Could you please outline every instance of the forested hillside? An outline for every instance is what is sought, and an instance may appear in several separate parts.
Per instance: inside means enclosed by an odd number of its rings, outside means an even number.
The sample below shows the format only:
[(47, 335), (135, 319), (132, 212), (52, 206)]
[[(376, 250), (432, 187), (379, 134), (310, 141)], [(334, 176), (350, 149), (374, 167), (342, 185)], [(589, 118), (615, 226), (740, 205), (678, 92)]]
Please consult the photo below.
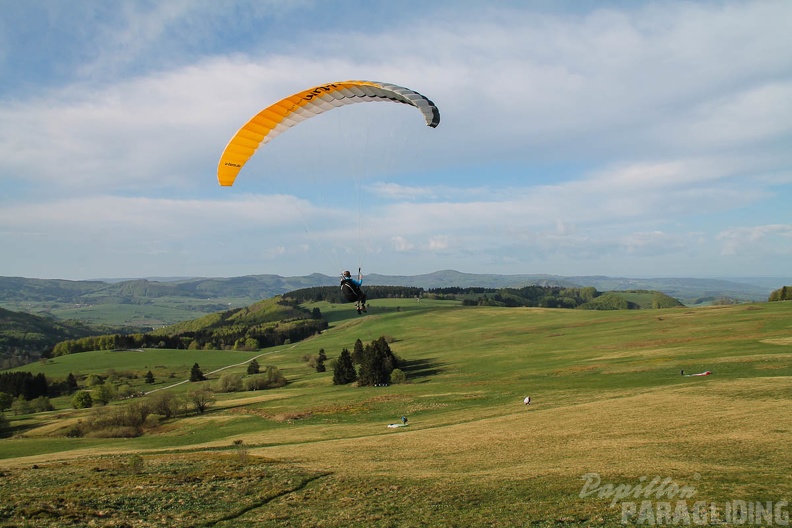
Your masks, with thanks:
[(29, 363), (36, 360), (50, 351), (56, 343), (63, 340), (86, 336), (95, 331), (76, 321), (54, 321), (46, 318), (24, 313), (14, 312), (0, 308), (0, 369), (5, 369)]
[(325, 330), (328, 324), (317, 310), (312, 312), (299, 307), (295, 300), (278, 296), (246, 307), (220, 312), (145, 333), (99, 335), (63, 341), (55, 345), (52, 354), (56, 356), (95, 350), (106, 350), (144, 348), (205, 349), (218, 350), (253, 350), (301, 340)]

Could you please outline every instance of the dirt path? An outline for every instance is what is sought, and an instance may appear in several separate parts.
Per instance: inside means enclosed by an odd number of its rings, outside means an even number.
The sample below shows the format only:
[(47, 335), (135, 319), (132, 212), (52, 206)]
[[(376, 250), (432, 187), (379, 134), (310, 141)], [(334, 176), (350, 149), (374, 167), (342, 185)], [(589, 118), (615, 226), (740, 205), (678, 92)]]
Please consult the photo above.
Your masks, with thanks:
[[(252, 358), (236, 364), (229, 365), (219, 368), (207, 373), (209, 375), (217, 373), (230, 368), (241, 366), (251, 361), (280, 351), (281, 350), (273, 350), (260, 354)], [(170, 389), (177, 386), (190, 382), (190, 380), (188, 379), (167, 386), (154, 389), (143, 394), (148, 395), (160, 391)], [(291, 349), (292, 348), (297, 345), (292, 345)]]

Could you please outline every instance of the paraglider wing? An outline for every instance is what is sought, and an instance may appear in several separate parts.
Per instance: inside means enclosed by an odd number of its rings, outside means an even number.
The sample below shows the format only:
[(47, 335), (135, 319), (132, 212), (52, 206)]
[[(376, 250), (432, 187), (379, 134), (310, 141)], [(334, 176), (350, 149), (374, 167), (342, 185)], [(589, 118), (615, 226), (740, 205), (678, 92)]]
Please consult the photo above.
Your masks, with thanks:
[(240, 170), (252, 156), (260, 145), (268, 142), (281, 133), (300, 122), (313, 116), (340, 106), (362, 102), (377, 101), (391, 101), (410, 105), (421, 111), (428, 126), (435, 128), (440, 122), (439, 110), (428, 98), (410, 89), (392, 84), (369, 81), (344, 81), (317, 86), (289, 96), (259, 112), (236, 133), (226, 147), (220, 159), (218, 167), (218, 181), (221, 186), (231, 186)]

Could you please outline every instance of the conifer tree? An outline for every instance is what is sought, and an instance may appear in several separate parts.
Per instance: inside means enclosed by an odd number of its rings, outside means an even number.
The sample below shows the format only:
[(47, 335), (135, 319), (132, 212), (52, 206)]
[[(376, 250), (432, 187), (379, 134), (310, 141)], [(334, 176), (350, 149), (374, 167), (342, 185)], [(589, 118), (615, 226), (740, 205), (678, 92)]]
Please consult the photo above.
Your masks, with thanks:
[(66, 387), (69, 394), (76, 392), (79, 388), (78, 383), (75, 377), (72, 373), (69, 373), (66, 379)]
[(357, 339), (354, 345), (352, 356), (353, 363), (357, 365), (361, 364), (364, 358), (364, 347), (362, 341), (359, 339)]
[(316, 359), (316, 365), (315, 367), (317, 372), (326, 372), (325, 362), (327, 359), (324, 349), (320, 349), (318, 355)]
[(260, 366), (256, 359), (253, 359), (248, 365), (247, 370), (247, 374), (251, 375), (254, 374), (258, 374), (260, 371)]
[(336, 385), (342, 385), (351, 383), (357, 380), (357, 374), (348, 349), (344, 348), (335, 364), (333, 375), (333, 383)]
[(202, 381), (206, 379), (199, 366), (196, 362), (191, 369), (190, 380), (192, 382)]

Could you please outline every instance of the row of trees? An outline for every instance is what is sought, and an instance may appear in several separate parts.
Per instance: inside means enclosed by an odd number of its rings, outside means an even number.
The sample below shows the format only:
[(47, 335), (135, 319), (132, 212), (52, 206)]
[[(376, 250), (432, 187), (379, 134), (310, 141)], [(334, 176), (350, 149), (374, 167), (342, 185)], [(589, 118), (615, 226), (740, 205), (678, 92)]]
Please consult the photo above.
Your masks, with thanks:
[[(51, 409), (48, 398), (74, 394), (80, 390), (80, 386), (75, 376), (71, 373), (64, 379), (50, 382), (43, 373), (34, 375), (29, 372), (7, 372), (0, 374), (0, 411), (10, 409), (16, 414), (26, 414), (32, 412), (38, 412)], [(125, 398), (136, 393), (127, 385), (123, 385), (118, 376), (112, 373), (104, 377), (96, 374), (92, 374), (83, 380), (84, 387), (91, 390), (82, 391), (90, 395), (90, 402), (86, 404), (89, 400), (86, 396), (82, 396), (78, 407), (89, 407), (96, 403), (105, 405), (119, 398)], [(149, 370), (145, 381), (153, 383), (153, 374)], [(110, 382), (111, 377), (114, 381)]]
[(391, 351), (387, 338), (383, 336), (365, 346), (360, 339), (356, 340), (352, 353), (344, 347), (334, 366), (333, 373), (333, 384), (342, 385), (356, 382), (360, 386), (369, 386), (388, 385), (392, 383), (392, 376), (402, 361)]
[[(301, 303), (325, 301), (330, 303), (339, 304), (347, 302), (341, 293), (340, 286), (335, 286), (313, 287), (296, 290), (288, 293), (288, 297), (296, 300)], [(373, 285), (364, 287), (368, 299), (397, 298), (413, 298), (421, 296), (424, 288), (401, 286), (385, 286)]]
[(29, 401), (42, 396), (50, 396), (49, 382), (43, 372), (35, 375), (29, 372), (4, 372), (0, 374), (0, 392), (15, 398), (21, 397), (25, 400)]
[(225, 350), (223, 349), (250, 350), (282, 345), (286, 343), (299, 341), (316, 334), (327, 328), (327, 322), (322, 319), (301, 319), (301, 320), (281, 322), (253, 326), (237, 325), (222, 329), (207, 329), (203, 331), (186, 332), (178, 335), (144, 334), (118, 334), (93, 336), (59, 342), (54, 347), (52, 353), (53, 357), (82, 352), (100, 350), (119, 350), (141, 348), (202, 349)]

